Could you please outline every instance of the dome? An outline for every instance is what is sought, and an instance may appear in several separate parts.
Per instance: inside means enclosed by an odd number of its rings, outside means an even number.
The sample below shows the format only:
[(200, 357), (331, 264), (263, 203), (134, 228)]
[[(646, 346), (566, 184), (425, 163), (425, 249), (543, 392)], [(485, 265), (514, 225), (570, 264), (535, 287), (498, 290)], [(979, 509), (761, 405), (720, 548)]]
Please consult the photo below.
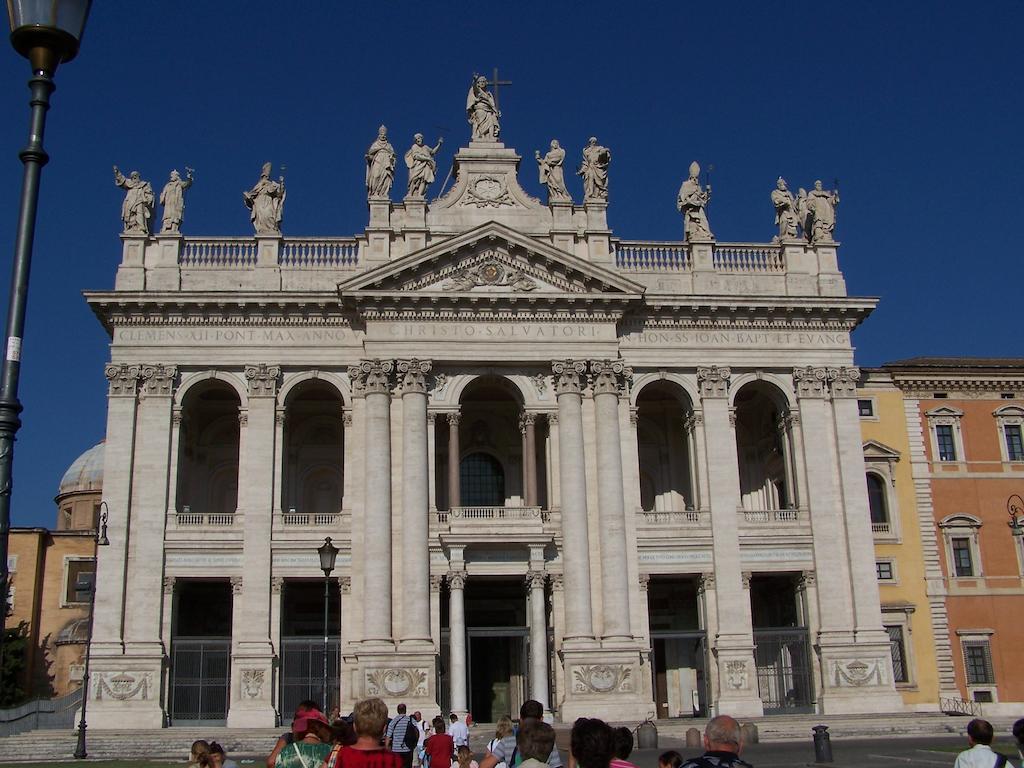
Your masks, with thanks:
[(102, 441), (80, 455), (70, 466), (64, 474), (59, 485), (58, 495), (84, 491), (98, 491), (102, 489), (104, 462), (104, 442)]

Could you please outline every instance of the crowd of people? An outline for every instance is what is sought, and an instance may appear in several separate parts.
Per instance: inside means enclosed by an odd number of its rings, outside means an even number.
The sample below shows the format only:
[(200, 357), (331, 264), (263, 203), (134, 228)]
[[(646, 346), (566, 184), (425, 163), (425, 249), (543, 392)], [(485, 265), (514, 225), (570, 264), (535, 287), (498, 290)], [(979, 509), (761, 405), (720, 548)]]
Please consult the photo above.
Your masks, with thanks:
[[(396, 715), (390, 718), (387, 705), (379, 697), (360, 700), (349, 717), (325, 716), (314, 701), (304, 701), (297, 707), (290, 731), (282, 734), (266, 759), (266, 768), (563, 768), (552, 726), (544, 721), (542, 704), (532, 700), (523, 703), (517, 725), (507, 715), (498, 721), (494, 738), (488, 742), (483, 759), (478, 764), (470, 747), (468, 724), (452, 713), (447, 721), (438, 713), (428, 724), (420, 712), (408, 713), (405, 704), (398, 705)], [(568, 768), (637, 768), (629, 760), (634, 744), (632, 731), (624, 727), (615, 728), (596, 718), (579, 718), (571, 728)], [(704, 754), (687, 759), (673, 749), (660, 754), (658, 768), (753, 768), (739, 756), (743, 746), (739, 722), (726, 714), (710, 719), (703, 734)], [(991, 748), (995, 734), (990, 722), (976, 718), (967, 725), (968, 749), (959, 754), (953, 768), (1004, 768), (1008, 758)], [(189, 768), (238, 768), (218, 743), (199, 740), (193, 743)], [(1024, 719), (1015, 722), (1012, 732), (1024, 766)]]

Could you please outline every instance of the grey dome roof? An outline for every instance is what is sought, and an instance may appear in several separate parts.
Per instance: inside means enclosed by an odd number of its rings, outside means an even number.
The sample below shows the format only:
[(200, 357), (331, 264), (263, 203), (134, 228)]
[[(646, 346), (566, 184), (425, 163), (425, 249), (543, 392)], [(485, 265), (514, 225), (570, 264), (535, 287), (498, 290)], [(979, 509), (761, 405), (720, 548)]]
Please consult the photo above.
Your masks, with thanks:
[(58, 495), (82, 491), (102, 490), (104, 463), (104, 442), (102, 441), (80, 455), (70, 466), (64, 474), (59, 485)]

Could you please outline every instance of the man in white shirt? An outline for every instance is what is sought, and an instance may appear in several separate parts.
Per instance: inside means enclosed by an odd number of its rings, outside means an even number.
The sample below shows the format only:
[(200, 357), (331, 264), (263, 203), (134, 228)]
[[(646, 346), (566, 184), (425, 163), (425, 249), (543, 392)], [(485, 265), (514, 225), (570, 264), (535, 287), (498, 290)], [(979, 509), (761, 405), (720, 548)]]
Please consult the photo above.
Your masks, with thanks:
[(1007, 760), (1006, 756), (995, 752), (991, 749), (994, 733), (992, 725), (986, 720), (974, 719), (967, 725), (967, 735), (970, 748), (959, 753), (954, 764), (954, 768), (1003, 768), (1006, 764)]
[(447, 730), (448, 735), (452, 737), (456, 750), (461, 746), (468, 746), (469, 738), (469, 731), (465, 722), (459, 720), (458, 716), (454, 712), (450, 716), (450, 724)]

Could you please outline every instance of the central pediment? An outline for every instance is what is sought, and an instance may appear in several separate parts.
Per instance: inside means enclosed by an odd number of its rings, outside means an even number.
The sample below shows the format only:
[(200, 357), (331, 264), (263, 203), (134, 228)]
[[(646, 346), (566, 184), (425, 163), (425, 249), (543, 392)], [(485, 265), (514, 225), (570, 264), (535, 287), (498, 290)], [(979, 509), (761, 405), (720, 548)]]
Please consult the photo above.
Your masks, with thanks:
[(511, 303), (561, 300), (573, 303), (580, 301), (637, 301), (645, 291), (644, 287), (608, 269), (575, 256), (494, 221), (490, 221), (464, 233), (444, 240), (358, 275), (338, 285), (340, 298), (359, 304), (361, 299), (390, 297), (394, 299), (464, 299), (473, 301), (484, 299)]

